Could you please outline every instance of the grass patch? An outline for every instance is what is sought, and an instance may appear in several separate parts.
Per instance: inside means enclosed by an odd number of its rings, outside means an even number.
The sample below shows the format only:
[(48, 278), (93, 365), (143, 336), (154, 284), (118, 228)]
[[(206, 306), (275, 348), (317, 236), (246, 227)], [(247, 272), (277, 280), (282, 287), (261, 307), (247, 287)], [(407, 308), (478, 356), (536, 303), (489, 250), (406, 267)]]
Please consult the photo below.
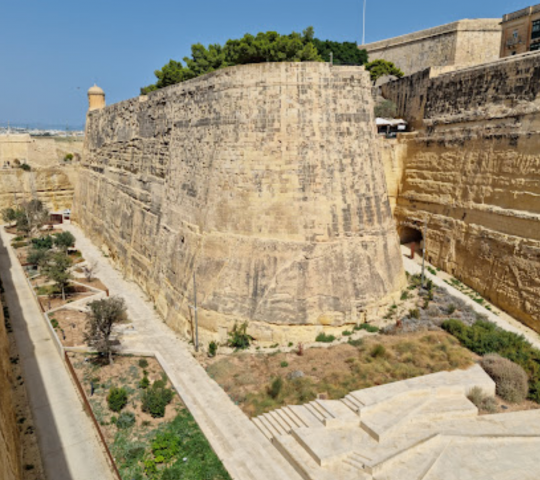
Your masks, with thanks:
[(316, 342), (327, 343), (331, 343), (335, 341), (336, 337), (333, 335), (328, 335), (323, 332), (322, 332), (316, 336)]

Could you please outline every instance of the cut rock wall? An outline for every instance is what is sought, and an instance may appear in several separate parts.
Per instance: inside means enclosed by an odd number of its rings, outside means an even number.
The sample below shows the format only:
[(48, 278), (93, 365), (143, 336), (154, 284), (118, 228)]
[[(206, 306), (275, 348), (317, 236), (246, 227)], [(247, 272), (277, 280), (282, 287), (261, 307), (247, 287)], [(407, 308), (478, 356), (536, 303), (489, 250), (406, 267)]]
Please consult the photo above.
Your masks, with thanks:
[(27, 201), (36, 198), (42, 201), (52, 211), (57, 211), (72, 207), (74, 190), (77, 179), (76, 166), (58, 166), (38, 169), (27, 172), (19, 168), (5, 169), (0, 169), (0, 210), (17, 205), (23, 201)]
[(167, 322), (183, 334), (191, 332), (192, 276), (196, 272), (201, 335), (223, 339), (235, 321), (250, 321), (249, 333), (262, 341), (281, 341), (287, 338), (313, 340), (313, 335), (322, 328), (357, 322), (372, 317), (404, 285), (404, 274), (375, 135), (370, 80), (362, 67), (333, 67), (319, 63), (279, 63), (232, 67), (88, 114), (85, 150), (75, 202), (74, 220), (108, 253), (122, 271), (146, 290)]
[[(396, 153), (403, 172), (398, 184), (389, 185), (389, 190), (398, 192), (395, 214), (397, 221), (428, 221), (427, 258), (440, 268), (453, 274), (504, 310), (540, 332), (540, 100), (540, 54), (534, 53), (436, 77), (415, 86), (405, 78), (400, 88), (397, 82), (383, 93), (401, 105), (399, 98), (412, 97), (423, 91), (423, 106), (412, 121), (423, 126), (416, 133), (403, 135), (399, 139), (400, 150)], [(408, 94), (407, 85), (412, 85)]]
[(10, 359), (9, 354), (9, 345), (5, 325), (2, 304), (0, 301), (0, 479), (5, 480), (18, 480), (22, 479), (21, 448), (19, 437), (19, 430), (17, 426), (14, 406), (12, 396), (12, 376)]

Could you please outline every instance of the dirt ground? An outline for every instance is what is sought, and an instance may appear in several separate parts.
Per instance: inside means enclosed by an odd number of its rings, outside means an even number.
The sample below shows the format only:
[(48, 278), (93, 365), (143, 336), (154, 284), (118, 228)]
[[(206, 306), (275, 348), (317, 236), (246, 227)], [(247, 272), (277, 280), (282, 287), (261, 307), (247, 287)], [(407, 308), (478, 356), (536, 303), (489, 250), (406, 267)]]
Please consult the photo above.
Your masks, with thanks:
[[(76, 285), (70, 285), (70, 292), (65, 294), (65, 301), (60, 294), (56, 294), (53, 296), (46, 295), (38, 296), (38, 299), (44, 311), (48, 311), (65, 305), (76, 301), (96, 294), (96, 293), (84, 287)], [(71, 292), (74, 290), (74, 293)]]
[[(112, 444), (119, 429), (111, 421), (112, 416), (118, 417), (118, 413), (112, 412), (108, 407), (106, 398), (111, 387), (124, 387), (128, 393), (128, 404), (121, 412), (133, 412), (136, 417), (136, 425), (149, 431), (164, 423), (171, 421), (177, 414), (177, 410), (185, 408), (179, 396), (175, 394), (170, 404), (166, 408), (164, 418), (155, 418), (141, 410), (141, 401), (143, 390), (138, 385), (143, 376), (145, 370), (151, 383), (162, 379), (163, 371), (157, 360), (151, 357), (121, 356), (114, 356), (114, 365), (107, 365), (101, 366), (97, 361), (99, 357), (86, 354), (68, 353), (80, 381), (92, 406), (95, 415), (101, 426), (104, 435), (108, 444)], [(148, 362), (148, 366), (140, 367), (138, 362), (143, 359)], [(94, 395), (91, 395), (91, 380), (95, 387)], [(167, 380), (167, 387), (172, 388), (171, 383)]]
[(79, 283), (90, 286), (90, 287), (105, 291), (107, 291), (108, 290), (106, 286), (97, 278), (95, 278), (91, 281), (90, 282), (85, 278), (80, 278), (78, 277), (73, 279)]
[(51, 324), (55, 319), (58, 324), (56, 331), (58, 338), (63, 345), (68, 347), (81, 346), (85, 346), (84, 337), (84, 333), (86, 328), (87, 316), (84, 312), (70, 309), (64, 309), (53, 312), (50, 315)]
[[(422, 332), (394, 336), (384, 335), (374, 335), (353, 341), (354, 345), (345, 343), (326, 348), (318, 347), (306, 348), (301, 357), (295, 352), (253, 353), (238, 353), (231, 355), (218, 355), (213, 358), (200, 359), (209, 374), (250, 417), (289, 404), (303, 404), (319, 396), (334, 399), (342, 398), (352, 391), (445, 370), (449, 371), (470, 366), (479, 358), (460, 345), (455, 338), (444, 332)], [(272, 398), (269, 393), (271, 382), (279, 376), (283, 381), (283, 390), (277, 398)]]

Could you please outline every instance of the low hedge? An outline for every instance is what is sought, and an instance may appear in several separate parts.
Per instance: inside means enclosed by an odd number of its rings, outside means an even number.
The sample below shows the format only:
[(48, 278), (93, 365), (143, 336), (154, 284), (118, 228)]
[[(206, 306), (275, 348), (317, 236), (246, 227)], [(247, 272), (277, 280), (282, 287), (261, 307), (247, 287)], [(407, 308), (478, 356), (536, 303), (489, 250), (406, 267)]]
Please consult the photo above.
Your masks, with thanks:
[(470, 327), (458, 320), (453, 319), (443, 322), (442, 328), (457, 338), (463, 346), (480, 355), (495, 353), (521, 366), (528, 376), (529, 387), (528, 398), (540, 404), (540, 351), (532, 346), (523, 336), (504, 330), (490, 322), (481, 320), (476, 322)]

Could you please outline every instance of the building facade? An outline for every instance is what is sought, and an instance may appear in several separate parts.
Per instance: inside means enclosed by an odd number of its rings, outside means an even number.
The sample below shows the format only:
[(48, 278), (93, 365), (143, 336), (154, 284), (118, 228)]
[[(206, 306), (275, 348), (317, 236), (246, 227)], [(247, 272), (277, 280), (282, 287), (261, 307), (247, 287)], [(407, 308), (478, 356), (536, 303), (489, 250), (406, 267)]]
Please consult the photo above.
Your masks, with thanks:
[(502, 38), (500, 54), (501, 58), (523, 53), (540, 50), (540, 3), (503, 16), (502, 24)]

